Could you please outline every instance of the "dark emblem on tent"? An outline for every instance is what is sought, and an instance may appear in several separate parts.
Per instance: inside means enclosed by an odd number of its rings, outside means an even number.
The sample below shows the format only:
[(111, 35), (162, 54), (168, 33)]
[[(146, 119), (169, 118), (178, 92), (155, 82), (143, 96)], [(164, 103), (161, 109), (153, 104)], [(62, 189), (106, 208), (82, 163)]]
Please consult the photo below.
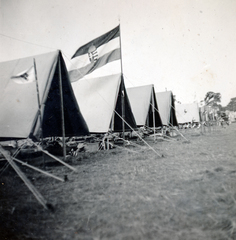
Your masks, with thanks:
[(35, 81), (35, 75), (34, 68), (32, 65), (29, 69), (22, 72), (18, 74), (11, 77), (11, 79), (15, 79), (14, 81), (17, 83), (29, 83)]
[(91, 63), (95, 63), (98, 59), (98, 57), (97, 48), (93, 45), (89, 47), (88, 52), (89, 59)]
[(27, 72), (23, 74), (18, 76), (13, 76), (10, 78), (23, 78), (27, 81), (29, 81), (28, 76), (29, 78), (29, 74)]

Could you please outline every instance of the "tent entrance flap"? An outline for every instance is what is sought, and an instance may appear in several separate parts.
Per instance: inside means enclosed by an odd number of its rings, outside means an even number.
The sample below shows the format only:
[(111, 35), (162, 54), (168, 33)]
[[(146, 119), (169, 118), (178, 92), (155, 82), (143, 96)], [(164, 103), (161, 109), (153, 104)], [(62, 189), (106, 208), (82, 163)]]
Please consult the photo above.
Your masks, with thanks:
[(154, 111), (155, 108), (158, 109), (158, 105), (156, 101), (156, 98), (153, 84), (149, 85), (142, 86), (129, 88), (127, 90), (132, 110), (134, 114), (135, 119), (137, 126), (141, 127), (145, 125), (151, 127), (158, 127), (162, 126), (162, 122), (158, 111)]
[[(113, 75), (108, 75), (96, 78), (84, 79), (77, 81), (72, 83), (72, 85), (77, 102), (88, 126), (90, 133), (105, 133), (110, 130), (115, 131), (122, 131), (122, 120), (113, 112), (118, 111), (122, 116), (122, 94), (124, 94), (125, 116), (125, 120), (130, 123), (131, 126), (136, 127), (136, 125), (130, 105), (124, 84), (121, 74), (115, 74)], [(125, 128), (130, 129), (127, 125)]]
[(153, 128), (154, 127), (162, 127), (162, 123), (160, 115), (158, 109), (158, 107), (154, 91), (154, 89), (152, 89), (149, 109), (147, 117), (146, 126)]
[(160, 117), (161, 115), (162, 124), (166, 126), (178, 126), (178, 125), (175, 108), (174, 97), (172, 92), (170, 91), (167, 91), (163, 92), (156, 92), (156, 98), (159, 109)]
[[(114, 120), (113, 124), (114, 128), (113, 131), (117, 132), (121, 132), (123, 129), (122, 123), (123, 124), (124, 122), (125, 126), (125, 131), (131, 131), (133, 130), (129, 127), (131, 126), (132, 128), (136, 128), (136, 124), (131, 108), (127, 93), (125, 87), (123, 78), (122, 78), (119, 89), (116, 105), (115, 112), (117, 112), (122, 118), (120, 118), (116, 113), (114, 116)], [(122, 101), (124, 101), (123, 103), (125, 107), (124, 108), (124, 113), (122, 114)], [(122, 119), (123, 117), (122, 115), (124, 115), (124, 120)], [(126, 123), (126, 122), (129, 124), (128, 126)]]

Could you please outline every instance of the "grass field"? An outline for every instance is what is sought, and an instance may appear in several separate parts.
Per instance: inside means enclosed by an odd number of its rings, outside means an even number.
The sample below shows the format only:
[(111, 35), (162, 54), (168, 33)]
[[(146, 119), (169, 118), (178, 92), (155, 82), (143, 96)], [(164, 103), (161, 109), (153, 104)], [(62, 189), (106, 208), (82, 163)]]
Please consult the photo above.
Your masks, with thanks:
[(152, 138), (146, 138), (147, 142), (160, 154), (165, 157), (159, 157), (145, 145), (135, 146), (130, 146), (125, 149), (117, 148), (112, 150), (93, 153), (83, 153), (76, 158), (68, 160), (70, 164), (76, 167), (78, 171), (74, 172), (59, 164), (47, 167), (49, 172), (62, 177), (67, 174), (68, 182), (60, 182), (25, 168), (21, 168), (39, 191), (54, 207), (54, 211), (47, 211), (41, 206), (13, 170), (9, 166), (0, 176), (1, 183), (0, 188), (0, 239), (35, 239), (64, 239), (68, 240), (77, 239), (85, 240), (114, 239), (130, 240), (137, 239), (205, 240), (210, 239), (217, 240), (236, 239), (236, 122), (225, 128), (217, 127), (214, 131), (207, 129), (202, 133), (200, 129), (183, 130), (182, 132), (189, 142), (179, 136), (173, 141), (158, 140), (154, 142)]

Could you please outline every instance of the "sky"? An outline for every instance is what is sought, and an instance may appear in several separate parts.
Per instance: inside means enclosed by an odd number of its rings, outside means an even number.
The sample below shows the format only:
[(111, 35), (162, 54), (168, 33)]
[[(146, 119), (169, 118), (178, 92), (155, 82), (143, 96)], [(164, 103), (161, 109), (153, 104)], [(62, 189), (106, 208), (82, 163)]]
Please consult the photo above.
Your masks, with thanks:
[(120, 24), (121, 38), (122, 64), (126, 87), (131, 87), (150, 84), (154, 84), (155, 92), (172, 91), (180, 103), (190, 103), (203, 100), (207, 91), (220, 92), (222, 96), (221, 105), (226, 106), (232, 97), (236, 97), (236, 0), (128, 0), (33, 0), (0, 0), (0, 62), (16, 59), (49, 52), (58, 49), (62, 51), (65, 61), (69, 60), (74, 53), (80, 46), (103, 34)]

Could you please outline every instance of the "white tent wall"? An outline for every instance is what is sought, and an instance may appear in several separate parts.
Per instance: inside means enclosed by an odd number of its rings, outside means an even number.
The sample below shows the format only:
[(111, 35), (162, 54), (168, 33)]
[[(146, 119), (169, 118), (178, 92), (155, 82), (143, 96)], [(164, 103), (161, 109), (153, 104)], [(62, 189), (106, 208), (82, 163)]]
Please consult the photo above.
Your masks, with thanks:
[[(39, 129), (39, 124), (36, 124), (38, 120), (39, 106), (37, 98), (38, 98), (36, 87), (36, 77), (33, 66), (35, 59), (37, 74), (37, 79), (41, 106), (43, 129), (43, 137), (54, 136), (62, 136), (62, 118), (61, 114), (62, 106), (64, 107), (64, 113), (66, 136), (74, 136), (87, 134), (88, 130), (85, 122), (81, 114), (72, 89), (67, 70), (62, 57), (61, 52), (58, 50), (53, 52), (0, 63), (0, 110), (1, 114), (0, 119), (0, 139), (18, 139), (32, 137), (38, 137)], [(60, 76), (62, 81), (62, 96), (60, 92)], [(63, 98), (63, 105), (59, 100)]]
[(159, 110), (160, 115), (163, 125), (167, 126), (170, 125), (174, 126), (178, 126), (178, 124), (176, 116), (175, 106), (172, 92), (170, 91), (167, 91), (163, 92), (157, 92), (156, 94), (156, 98)]
[[(150, 108), (154, 110), (155, 118), (155, 126), (157, 127), (162, 126), (162, 125), (158, 108), (155, 95), (154, 87), (153, 83), (149, 85), (141, 86), (129, 88), (127, 88), (127, 92), (130, 102), (131, 106), (136, 122), (137, 126), (143, 126), (147, 124), (147, 122), (150, 122), (152, 126), (153, 124), (153, 117), (150, 117), (149, 114)], [(153, 103), (151, 102), (154, 101)]]
[[(78, 81), (72, 83), (72, 85), (76, 99), (80, 107), (82, 113), (88, 126), (90, 133), (104, 133), (108, 132), (111, 126), (115, 124), (111, 124), (113, 119), (113, 115), (117, 105), (117, 101), (122, 79), (120, 74), (115, 74), (96, 78), (88, 79), (82, 79)], [(127, 105), (125, 110), (129, 109), (127, 107), (131, 108)]]
[[(21, 59), (5, 62), (0, 64), (0, 110), (1, 114), (0, 123), (0, 133), (1, 137), (12, 137), (27, 138), (32, 128), (32, 125), (35, 119), (35, 117), (38, 111), (38, 107), (36, 85), (34, 81), (29, 83), (21, 84), (15, 82), (12, 76), (15, 76), (21, 72), (26, 70), (33, 66), (33, 57)], [(54, 72), (56, 65), (58, 56), (58, 52), (48, 53), (49, 54), (38, 55), (36, 60), (40, 97), (41, 102), (45, 94), (45, 90), (47, 89), (46, 85), (51, 73)]]
[(142, 126), (146, 124), (146, 120), (147, 118), (148, 112), (150, 105), (151, 93), (153, 86), (154, 85), (147, 85), (145, 86), (135, 87), (131, 88), (127, 88), (127, 94), (128, 94), (131, 106), (136, 122), (136, 123), (138, 126)]
[(200, 121), (199, 112), (199, 108), (197, 103), (193, 103), (189, 104), (176, 104), (175, 109), (176, 107), (176, 113), (177, 119), (179, 124), (181, 124), (189, 122), (198, 122)]
[(159, 110), (163, 125), (169, 125), (170, 116), (171, 100), (170, 92), (159, 92), (161, 93), (156, 93), (156, 97), (159, 109)]

